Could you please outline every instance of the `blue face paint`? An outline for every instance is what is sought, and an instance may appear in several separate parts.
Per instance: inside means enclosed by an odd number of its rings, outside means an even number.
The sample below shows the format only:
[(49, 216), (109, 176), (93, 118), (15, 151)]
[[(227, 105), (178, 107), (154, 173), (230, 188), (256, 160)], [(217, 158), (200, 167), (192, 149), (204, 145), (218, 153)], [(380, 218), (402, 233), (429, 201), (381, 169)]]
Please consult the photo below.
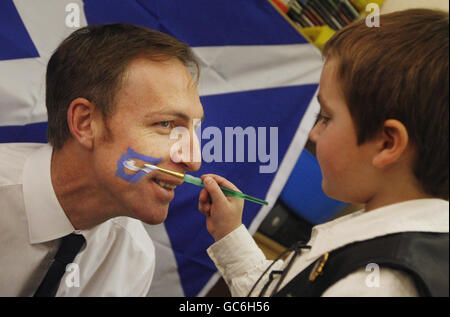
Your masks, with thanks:
[(125, 169), (124, 163), (129, 160), (136, 159), (155, 165), (159, 164), (163, 160), (161, 159), (155, 158), (141, 154), (136, 152), (130, 148), (128, 148), (126, 153), (122, 154), (120, 158), (117, 163), (117, 168), (115, 176), (122, 178), (122, 179), (131, 183), (135, 183), (139, 181), (142, 177), (148, 173), (147, 171), (143, 170), (139, 171), (135, 174), (126, 174)]

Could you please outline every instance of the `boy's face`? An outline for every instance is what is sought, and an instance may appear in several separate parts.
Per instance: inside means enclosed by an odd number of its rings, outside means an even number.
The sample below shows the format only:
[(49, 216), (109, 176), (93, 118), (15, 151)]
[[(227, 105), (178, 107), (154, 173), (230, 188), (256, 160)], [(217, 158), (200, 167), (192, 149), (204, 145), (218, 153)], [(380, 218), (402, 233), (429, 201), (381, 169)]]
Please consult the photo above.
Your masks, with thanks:
[(332, 59), (326, 62), (322, 73), (318, 98), (321, 105), (319, 120), (310, 133), (310, 138), (316, 145), (316, 155), (320, 165), (323, 177), (322, 187), (327, 196), (343, 201), (357, 203), (364, 203), (370, 199), (374, 192), (375, 180), (372, 159), (375, 152), (372, 142), (366, 142), (358, 146), (356, 129), (349, 111), (343, 94), (340, 88), (337, 73), (337, 61)]

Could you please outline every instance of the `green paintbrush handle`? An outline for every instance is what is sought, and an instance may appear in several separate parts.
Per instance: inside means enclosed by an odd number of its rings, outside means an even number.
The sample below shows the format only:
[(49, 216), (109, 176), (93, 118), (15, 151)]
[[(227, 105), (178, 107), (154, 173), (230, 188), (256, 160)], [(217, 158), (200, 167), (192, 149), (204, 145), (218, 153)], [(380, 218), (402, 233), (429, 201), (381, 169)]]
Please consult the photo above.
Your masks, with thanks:
[[(224, 194), (228, 196), (235, 197), (243, 198), (243, 199), (259, 204), (264, 205), (268, 205), (268, 202), (239, 192), (220, 186), (219, 186)], [(202, 187), (204, 187), (203, 181), (199, 178), (186, 174), (185, 173), (184, 178), (183, 178), (185, 182), (193, 184)]]

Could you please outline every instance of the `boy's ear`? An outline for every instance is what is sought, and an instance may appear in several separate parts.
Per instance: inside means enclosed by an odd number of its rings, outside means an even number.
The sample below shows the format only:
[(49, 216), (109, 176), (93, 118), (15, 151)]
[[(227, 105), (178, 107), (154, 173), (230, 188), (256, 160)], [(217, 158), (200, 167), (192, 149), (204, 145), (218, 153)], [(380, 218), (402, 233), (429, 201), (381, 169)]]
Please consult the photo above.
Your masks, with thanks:
[(95, 109), (95, 105), (88, 100), (84, 98), (75, 98), (71, 103), (68, 110), (67, 115), (67, 120), (69, 129), (73, 138), (81, 145), (87, 149), (92, 149), (94, 142), (95, 130), (94, 113)]
[(405, 151), (408, 145), (409, 139), (408, 133), (406, 127), (399, 121), (394, 119), (390, 119), (385, 121), (379, 138), (377, 143), (378, 145), (377, 153), (373, 159), (372, 163), (375, 167), (382, 168), (396, 162)]

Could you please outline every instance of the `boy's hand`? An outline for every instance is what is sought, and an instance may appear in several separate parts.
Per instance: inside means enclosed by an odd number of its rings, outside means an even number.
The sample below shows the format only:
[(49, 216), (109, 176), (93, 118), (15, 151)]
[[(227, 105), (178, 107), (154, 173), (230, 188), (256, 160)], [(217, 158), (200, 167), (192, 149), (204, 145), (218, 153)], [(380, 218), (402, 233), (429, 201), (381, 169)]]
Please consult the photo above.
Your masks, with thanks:
[(200, 193), (199, 198), (199, 209), (206, 217), (206, 223), (208, 232), (212, 235), (216, 242), (240, 226), (242, 222), (242, 213), (244, 204), (244, 200), (240, 198), (226, 196), (219, 187), (219, 185), (240, 192), (240, 190), (230, 182), (224, 178), (213, 174), (208, 174), (201, 177), (204, 183), (205, 187)]

